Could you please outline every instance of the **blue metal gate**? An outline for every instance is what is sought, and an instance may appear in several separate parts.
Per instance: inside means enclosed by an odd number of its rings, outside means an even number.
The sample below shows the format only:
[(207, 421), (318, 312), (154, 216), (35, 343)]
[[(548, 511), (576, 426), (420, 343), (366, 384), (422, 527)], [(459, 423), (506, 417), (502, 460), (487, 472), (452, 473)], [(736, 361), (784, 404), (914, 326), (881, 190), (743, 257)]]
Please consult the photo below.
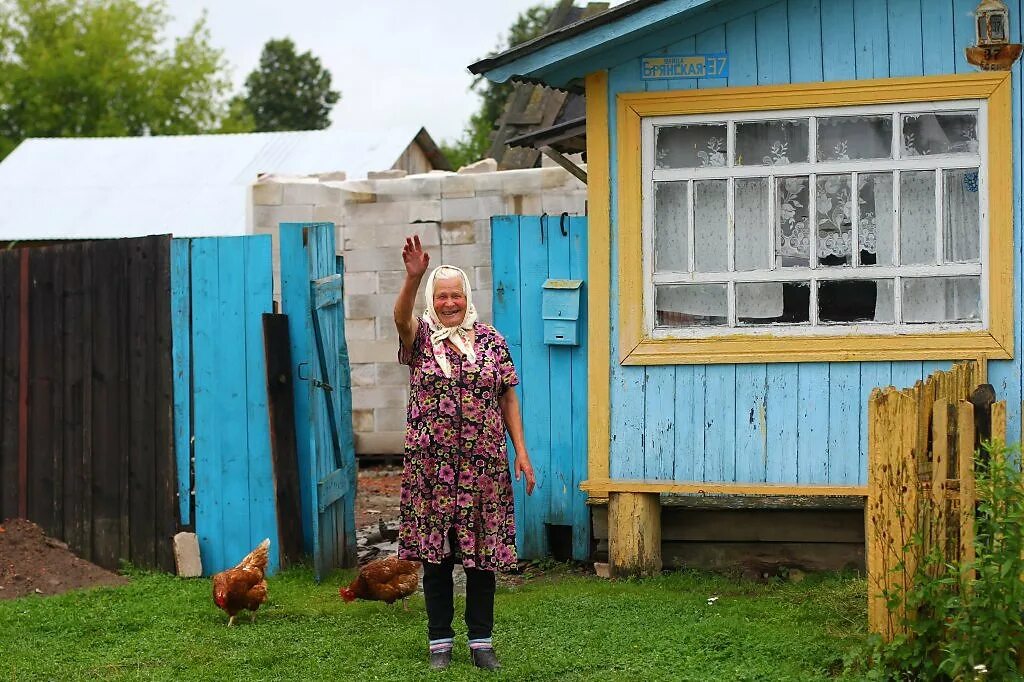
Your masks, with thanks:
[[(542, 293), (546, 279), (586, 280), (587, 264), (586, 217), (495, 216), (492, 220), (492, 247), (494, 322), (509, 344), (521, 381), (518, 391), (522, 409), (527, 445), (537, 476), (537, 486), (532, 497), (526, 497), (523, 481), (514, 485), (516, 499), (517, 549), (522, 559), (540, 558), (552, 552), (551, 540), (558, 537), (555, 527), (571, 528), (571, 557), (583, 561), (590, 556), (591, 524), (585, 496), (578, 486), (587, 477), (587, 381), (586, 284), (580, 302), (579, 345), (553, 345), (545, 344)], [(514, 455), (509, 443), (510, 458)]]

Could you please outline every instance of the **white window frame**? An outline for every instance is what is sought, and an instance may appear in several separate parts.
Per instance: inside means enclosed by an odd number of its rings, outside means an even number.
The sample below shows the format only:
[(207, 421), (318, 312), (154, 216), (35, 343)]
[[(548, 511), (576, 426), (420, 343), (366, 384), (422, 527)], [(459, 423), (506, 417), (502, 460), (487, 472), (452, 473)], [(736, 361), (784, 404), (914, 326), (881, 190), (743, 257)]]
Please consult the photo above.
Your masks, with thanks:
[[(982, 98), (931, 102), (753, 111), (738, 113), (641, 117), (642, 225), (645, 332), (651, 339), (701, 339), (727, 335), (822, 336), (926, 334), (988, 330), (990, 325), (989, 280), (988, 101)], [(893, 173), (894, 183), (892, 230), (894, 262), (899, 262), (900, 227), (899, 172), (929, 169), (936, 172), (936, 263), (931, 265), (862, 266), (855, 248), (851, 267), (819, 266), (817, 262), (817, 229), (810, 225), (809, 267), (778, 267), (775, 256), (776, 246), (774, 219), (776, 177), (808, 176), (809, 212), (813, 217), (817, 176), (879, 172)], [(894, 319), (901, 319), (902, 277), (979, 276), (981, 304), (980, 321), (931, 323), (818, 323), (817, 289), (819, 281), (893, 279)], [(816, 162), (816, 118), (861, 115), (886, 114), (893, 116), (893, 159)], [(979, 219), (979, 263), (944, 264), (943, 194), (942, 171), (978, 167)], [(808, 118), (809, 162), (778, 165), (734, 166), (736, 122), (760, 121)], [(768, 178), (771, 269), (739, 272), (732, 270), (735, 260), (734, 179), (747, 177)], [(977, 111), (978, 152), (903, 157), (900, 115), (944, 111)], [(727, 219), (728, 259), (730, 273), (694, 273), (693, 180), (728, 180)], [(726, 166), (655, 170), (655, 127), (697, 123), (729, 123)], [(735, 283), (782, 281), (810, 281), (809, 324), (738, 325), (736, 320)], [(654, 284), (727, 283), (728, 325), (660, 328), (655, 323)], [(654, 272), (654, 182), (688, 181), (688, 255), (690, 272)], [(854, 201), (853, 229), (857, 244), (857, 205)]]

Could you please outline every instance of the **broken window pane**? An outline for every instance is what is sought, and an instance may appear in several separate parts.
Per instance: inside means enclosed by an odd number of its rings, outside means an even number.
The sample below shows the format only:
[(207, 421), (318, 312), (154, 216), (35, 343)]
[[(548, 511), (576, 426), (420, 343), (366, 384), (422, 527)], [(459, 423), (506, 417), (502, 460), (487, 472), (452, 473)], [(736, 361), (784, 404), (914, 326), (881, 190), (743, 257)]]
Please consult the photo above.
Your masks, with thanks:
[(837, 280), (837, 281), (820, 281), (818, 292), (818, 318), (821, 323), (847, 323), (866, 322), (889, 323), (894, 322), (893, 280)]
[(851, 175), (823, 175), (817, 177), (816, 202), (816, 213), (818, 264), (826, 266), (852, 266), (852, 212)]
[(977, 114), (973, 112), (930, 112), (919, 114), (903, 114), (903, 155), (906, 157), (941, 154), (978, 153), (977, 122)]
[(688, 271), (688, 227), (687, 182), (663, 182), (655, 184), (655, 235), (655, 270), (660, 272), (667, 271)]
[(675, 126), (660, 126), (655, 128), (656, 138), (655, 169), (707, 167), (721, 167), (726, 165), (727, 124), (694, 124)]
[(933, 278), (906, 278), (902, 280), (902, 298), (903, 320), (910, 323), (978, 321), (981, 317), (981, 298), (980, 277), (935, 277)]
[(893, 265), (893, 175), (889, 173), (866, 173), (858, 175), (859, 213), (858, 227), (861, 265)]
[(728, 180), (723, 180), (694, 181), (695, 270), (702, 273), (715, 272), (724, 272), (728, 270), (728, 209), (727, 202)]
[(864, 115), (860, 116), (842, 116), (818, 118), (817, 123), (817, 161), (841, 161), (865, 159), (891, 158), (892, 136), (892, 117), (888, 115)]
[(796, 324), (809, 322), (809, 294), (810, 290), (808, 282), (773, 282), (759, 283), (736, 283), (736, 306), (738, 323), (742, 325), (758, 325), (784, 323)]
[(781, 267), (807, 267), (809, 263), (810, 235), (808, 219), (809, 185), (807, 176), (786, 178), (777, 178), (776, 183), (776, 223), (775, 227), (778, 262)]
[(944, 248), (944, 262), (979, 262), (980, 219), (978, 175), (978, 169), (952, 169), (943, 172)]
[(735, 180), (734, 212), (735, 216), (735, 270), (746, 271), (769, 268), (771, 242), (768, 221), (769, 211), (768, 178), (741, 178)]
[(737, 122), (736, 127), (736, 153), (735, 166), (773, 165), (807, 162), (809, 141), (807, 119)]
[(935, 173), (931, 171), (904, 171), (900, 176), (900, 264), (930, 264), (935, 262), (936, 249)]
[(681, 327), (726, 325), (728, 317), (727, 284), (699, 284), (665, 285), (655, 287), (656, 326)]

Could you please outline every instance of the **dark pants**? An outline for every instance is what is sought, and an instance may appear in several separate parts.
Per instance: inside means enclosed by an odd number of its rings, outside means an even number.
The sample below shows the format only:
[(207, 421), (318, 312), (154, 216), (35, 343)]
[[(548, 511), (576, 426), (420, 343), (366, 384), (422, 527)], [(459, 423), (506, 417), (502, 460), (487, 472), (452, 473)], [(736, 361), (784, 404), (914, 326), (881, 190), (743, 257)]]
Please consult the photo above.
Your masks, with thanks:
[[(430, 640), (454, 637), (452, 625), (454, 614), (453, 572), (455, 559), (453, 555), (440, 564), (423, 562), (424, 569), (423, 584), (428, 620), (428, 635)], [(467, 586), (465, 620), (470, 640), (492, 637), (494, 602), (496, 575), (494, 571), (464, 568), (467, 578)]]

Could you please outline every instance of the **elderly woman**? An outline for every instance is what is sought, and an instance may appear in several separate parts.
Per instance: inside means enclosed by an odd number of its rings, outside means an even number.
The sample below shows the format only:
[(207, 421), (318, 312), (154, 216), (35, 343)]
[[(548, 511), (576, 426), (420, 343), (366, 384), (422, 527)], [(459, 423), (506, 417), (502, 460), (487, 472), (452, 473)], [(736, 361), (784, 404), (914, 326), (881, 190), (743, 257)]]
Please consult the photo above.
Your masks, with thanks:
[(423, 585), (428, 621), (430, 667), (441, 670), (450, 664), (454, 637), (453, 568), (460, 561), (467, 576), (466, 619), (471, 657), (477, 667), (494, 670), (500, 667), (491, 642), (496, 571), (514, 570), (516, 561), (513, 497), (505, 441), (506, 429), (515, 449), (514, 469), (516, 481), (525, 476), (527, 494), (532, 494), (536, 479), (527, 453), (515, 385), (519, 382), (505, 339), (491, 326), (478, 322), (467, 275), (457, 267), (441, 266), (431, 272), (425, 288), (425, 309), (421, 318), (413, 317), (415, 295), (430, 262), (417, 237), (408, 239), (402, 253), (407, 275), (395, 305), (394, 316), (400, 340), (399, 361), (410, 366), (410, 389), (401, 498), (400, 558), (422, 561), (424, 569)]

